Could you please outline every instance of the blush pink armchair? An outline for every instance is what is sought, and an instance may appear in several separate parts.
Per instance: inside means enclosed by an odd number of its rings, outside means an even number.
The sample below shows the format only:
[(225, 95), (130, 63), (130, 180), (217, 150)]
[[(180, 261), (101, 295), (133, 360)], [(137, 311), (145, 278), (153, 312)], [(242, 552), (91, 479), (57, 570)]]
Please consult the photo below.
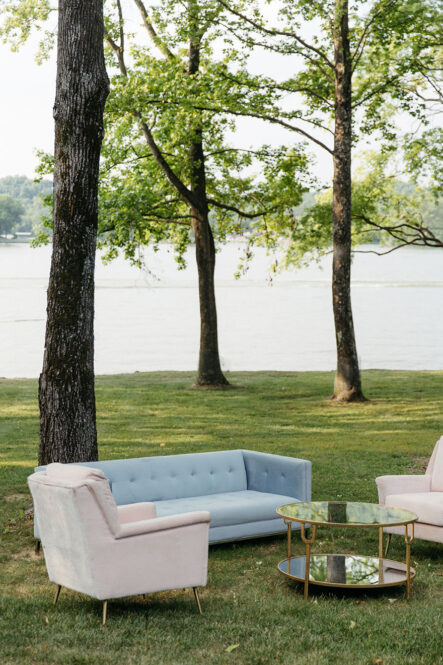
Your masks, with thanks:
[(104, 474), (100, 469), (54, 463), (47, 466), (46, 471), (35, 473), (27, 478), (34, 503), (34, 509), (38, 522), (49, 579), (57, 585), (54, 605), (57, 601), (62, 586), (88, 595), (103, 601), (103, 625), (106, 621), (107, 603), (109, 599), (179, 588), (193, 588), (198, 608), (201, 613), (197, 587), (206, 585), (207, 579), (209, 512), (203, 511), (157, 518), (153, 503), (139, 503), (117, 507)]
[[(418, 520), (414, 526), (414, 534), (416, 538), (443, 543), (443, 437), (441, 437), (435, 446), (424, 475), (389, 475), (376, 478), (380, 504), (408, 509), (418, 515)], [(403, 534), (404, 527), (390, 527), (383, 529), (389, 534), (386, 551), (387, 551), (392, 534)]]

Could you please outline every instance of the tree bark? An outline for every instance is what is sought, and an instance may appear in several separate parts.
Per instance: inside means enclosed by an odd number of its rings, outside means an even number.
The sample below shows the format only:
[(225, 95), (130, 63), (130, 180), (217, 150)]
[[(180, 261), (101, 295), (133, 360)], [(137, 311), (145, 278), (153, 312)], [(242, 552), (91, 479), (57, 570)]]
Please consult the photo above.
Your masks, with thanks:
[(334, 33), (334, 44), (335, 60), (334, 64), (335, 94), (334, 164), (332, 218), (333, 232), (333, 263), (332, 290), (337, 352), (337, 368), (332, 399), (347, 402), (365, 400), (362, 390), (354, 330), (351, 301), (351, 160), (352, 126), (351, 83), (352, 76), (348, 29), (348, 0), (335, 0)]
[(203, 214), (192, 208), (192, 225), (195, 237), (196, 255), (198, 274), (200, 313), (200, 342), (198, 371), (196, 379), (196, 386), (220, 386), (229, 384), (221, 369), (218, 346), (218, 331), (214, 281), (215, 259), (215, 247), (207, 212)]
[(88, 461), (97, 459), (97, 441), (95, 413), (93, 319), (94, 315), (94, 274), (97, 228), (97, 206), (99, 159), (103, 133), (103, 111), (109, 88), (103, 53), (103, 0), (59, 0), (59, 9), (56, 98), (54, 107), (55, 135), (53, 246), (47, 301), (47, 319), (43, 367), (39, 383), (40, 427), (39, 463)]
[[(200, 315), (200, 343), (198, 371), (196, 381), (196, 386), (213, 386), (230, 385), (221, 369), (218, 345), (218, 329), (214, 280), (215, 264), (215, 247), (211, 228), (209, 223), (206, 184), (205, 159), (203, 145), (203, 131), (201, 121), (190, 127), (191, 139), (189, 150), (190, 178), (190, 189), (198, 202), (198, 206), (190, 206), (192, 218), (192, 223), (195, 239), (199, 289)], [(200, 61), (200, 38), (198, 34), (198, 11), (194, 0), (189, 1), (189, 13), (191, 28), (189, 47), (188, 74), (194, 76), (198, 73)]]

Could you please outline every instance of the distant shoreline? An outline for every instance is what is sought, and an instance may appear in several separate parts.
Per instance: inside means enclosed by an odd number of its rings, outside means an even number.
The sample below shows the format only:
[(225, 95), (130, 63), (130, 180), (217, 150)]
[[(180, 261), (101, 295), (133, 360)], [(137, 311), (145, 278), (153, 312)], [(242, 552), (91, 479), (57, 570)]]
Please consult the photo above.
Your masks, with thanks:
[(11, 238), (12, 239), (4, 238), (0, 238), (0, 244), (8, 245), (13, 244), (28, 244), (33, 240), (35, 236), (25, 236), (27, 237)]

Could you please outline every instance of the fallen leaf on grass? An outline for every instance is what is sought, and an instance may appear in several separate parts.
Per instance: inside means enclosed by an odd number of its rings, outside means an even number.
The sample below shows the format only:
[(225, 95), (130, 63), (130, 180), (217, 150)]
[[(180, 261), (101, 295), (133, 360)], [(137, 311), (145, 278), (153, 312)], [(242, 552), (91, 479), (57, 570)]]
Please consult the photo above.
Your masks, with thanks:
[(234, 650), (239, 647), (239, 644), (235, 644), (228, 646), (225, 650), (225, 652), (230, 653)]
[(375, 657), (372, 662), (373, 664), (374, 665), (381, 665), (383, 661), (382, 660), (380, 657)]
[(352, 620), (351, 619), (349, 626), (350, 629), (354, 629), (356, 626), (356, 622)]

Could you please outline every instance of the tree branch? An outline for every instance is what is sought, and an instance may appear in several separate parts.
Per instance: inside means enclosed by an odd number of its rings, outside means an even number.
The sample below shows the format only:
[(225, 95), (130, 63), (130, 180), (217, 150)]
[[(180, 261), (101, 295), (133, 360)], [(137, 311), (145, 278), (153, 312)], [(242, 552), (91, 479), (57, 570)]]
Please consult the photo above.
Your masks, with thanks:
[[(409, 223), (405, 222), (395, 225), (387, 226), (375, 222), (363, 214), (351, 215), (355, 219), (360, 219), (370, 226), (380, 231), (385, 232), (401, 242), (401, 245), (392, 249), (387, 252), (383, 252), (384, 254), (389, 253), (400, 247), (409, 245), (435, 247), (443, 248), (443, 240), (439, 239), (428, 227), (420, 226), (415, 226)], [(378, 253), (369, 249), (367, 252)], [(367, 250), (360, 250), (363, 252)]]
[(443, 99), (440, 93), (438, 98), (432, 98), (426, 97), (422, 94), (416, 89), (413, 89), (405, 87), (405, 90), (411, 94), (414, 95), (423, 101), (433, 103), (441, 103)]
[(389, 79), (372, 91), (353, 104), (353, 109), (359, 106), (367, 101), (372, 97), (379, 93), (388, 86), (394, 81), (399, 78), (399, 75), (395, 75)]
[(160, 217), (155, 217), (143, 216), (143, 220), (150, 222), (159, 222), (173, 224), (182, 225), (190, 227), (192, 226), (191, 222), (189, 222), (174, 218)]
[(165, 206), (181, 202), (183, 200), (180, 198), (175, 198), (171, 199), (168, 199), (162, 202), (160, 202), (151, 206), (151, 210), (154, 210), (163, 206)]
[(133, 114), (140, 122), (140, 127), (153, 156), (156, 161), (169, 181), (177, 191), (182, 199), (192, 206), (199, 210), (200, 208), (198, 197), (195, 196), (177, 176), (164, 158), (163, 155), (157, 145), (149, 128), (143, 120), (140, 112), (134, 112)]
[[(135, 111), (131, 113), (140, 123), (141, 130), (146, 141), (155, 160), (162, 170), (168, 180), (177, 191), (180, 197), (190, 205), (199, 210), (200, 208), (199, 201), (174, 172), (165, 159), (157, 145), (149, 128), (144, 121), (140, 112)], [(124, 59), (124, 53), (123, 49), (119, 47), (116, 52), (118, 56), (119, 64), (121, 73), (128, 79), (128, 75)], [(115, 50), (112, 44), (115, 43), (107, 33), (106, 38), (111, 47)]]
[(221, 25), (230, 31), (238, 41), (256, 47), (260, 47), (270, 51), (278, 53), (282, 55), (295, 54), (299, 55), (313, 64), (318, 70), (322, 72), (324, 76), (332, 82), (334, 81), (334, 77), (326, 69), (322, 67), (317, 59), (309, 55), (299, 47), (295, 46), (291, 46), (291, 50), (289, 54), (287, 48), (283, 51), (281, 47), (275, 46), (265, 42), (256, 41), (251, 38), (247, 39), (241, 36), (231, 27), (229, 27), (220, 22)]
[(135, 3), (139, 10), (143, 20), (143, 23), (151, 39), (154, 44), (167, 59), (175, 59), (175, 57), (163, 40), (160, 38), (153, 25), (149, 18), (146, 8), (142, 0), (134, 0)]
[(288, 85), (278, 84), (271, 84), (268, 82), (262, 85), (258, 83), (251, 82), (236, 78), (236, 77), (222, 72), (222, 77), (239, 85), (244, 85), (258, 90), (265, 89), (277, 90), (292, 93), (305, 93), (315, 97), (333, 109), (334, 105), (330, 101), (311, 88), (307, 87), (301, 87), (295, 88)]
[(265, 28), (264, 26), (231, 7), (222, 0), (216, 0), (221, 4), (230, 12), (248, 23), (260, 32), (274, 36), (290, 37), (294, 39), (304, 47), (318, 55), (327, 65), (330, 69), (334, 70), (334, 65), (328, 58), (325, 53), (316, 47), (306, 42), (294, 32), (275, 29), (273, 28)]
[[(364, 44), (369, 33), (370, 27), (374, 23), (375, 19), (389, 7), (397, 2), (397, 0), (389, 0), (386, 4), (378, 9), (372, 16), (366, 24), (361, 35), (353, 54), (351, 54), (351, 62), (355, 62), (353, 67), (352, 70), (353, 73), (359, 61), (363, 52)], [(359, 54), (360, 47), (362, 47), (361, 51)]]
[(200, 106), (194, 106), (195, 109), (204, 111), (222, 113), (245, 117), (252, 117), (275, 124), (278, 124), (292, 131), (294, 131), (307, 138), (324, 149), (332, 155), (334, 154), (333, 150), (331, 149), (325, 144), (300, 128), (290, 124), (279, 118), (265, 114), (261, 114), (250, 111), (236, 111), (232, 109), (222, 109)]
[(242, 211), (236, 207), (231, 205), (225, 204), (217, 201), (211, 198), (208, 198), (207, 201), (216, 207), (230, 211), (234, 212), (240, 216), (251, 219), (263, 216), (270, 213), (278, 208), (278, 206), (274, 206), (266, 210), (255, 213), (249, 213)]
[(114, 41), (109, 33), (105, 26), (104, 33), (105, 39), (112, 50), (115, 54), (118, 60), (119, 68), (122, 74), (127, 78), (127, 71), (124, 59), (124, 46), (118, 44)]
[(236, 148), (225, 148), (227, 149), (222, 149), (210, 152), (205, 152), (205, 157), (210, 157), (219, 154), (223, 154), (229, 152), (241, 152), (254, 155), (258, 155), (261, 153), (257, 150), (248, 149)]
[(122, 9), (120, 0), (117, 0), (117, 5), (119, 20), (119, 26), (120, 44), (120, 48), (123, 54), (124, 50), (124, 22)]

